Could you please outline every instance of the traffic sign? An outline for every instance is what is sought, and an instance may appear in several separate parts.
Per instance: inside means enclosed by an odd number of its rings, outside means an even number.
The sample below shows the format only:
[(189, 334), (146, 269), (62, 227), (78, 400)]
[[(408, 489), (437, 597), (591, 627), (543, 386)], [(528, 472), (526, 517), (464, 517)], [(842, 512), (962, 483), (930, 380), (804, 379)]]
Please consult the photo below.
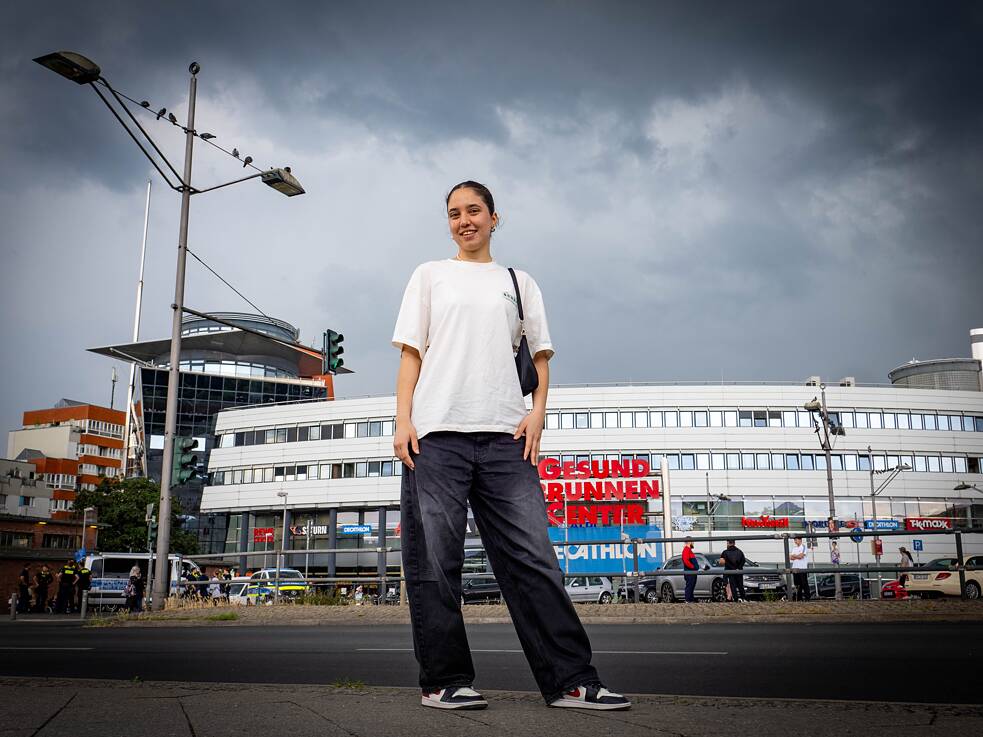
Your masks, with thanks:
[(858, 544), (862, 542), (864, 537), (862, 533), (859, 529), (855, 529), (850, 533), (850, 537), (852, 541)]
[(914, 539), (912, 542), (913, 551), (918, 552), (923, 552), (924, 548), (923, 547), (923, 541), (919, 539)]

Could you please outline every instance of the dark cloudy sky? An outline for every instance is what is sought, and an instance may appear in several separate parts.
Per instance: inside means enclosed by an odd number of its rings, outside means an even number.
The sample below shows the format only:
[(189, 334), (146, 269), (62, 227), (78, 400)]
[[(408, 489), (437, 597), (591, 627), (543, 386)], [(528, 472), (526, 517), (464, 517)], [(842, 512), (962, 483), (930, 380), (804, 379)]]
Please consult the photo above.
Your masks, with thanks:
[[(443, 195), (454, 182), (473, 177), (491, 186), (505, 222), (492, 247), (498, 260), (530, 270), (545, 292), (556, 350), (555, 383), (661, 380), (799, 380), (810, 375), (886, 383), (888, 370), (908, 359), (968, 355), (970, 328), (983, 326), (983, 146), (983, 4), (954, 2), (685, 2), (213, 3), (3, 3), (0, 16), (6, 35), (0, 50), (0, 237), (3, 278), (0, 431), (16, 426), (22, 409), (48, 406), (62, 396), (108, 404), (111, 362), (84, 349), (129, 340), (148, 166), (94, 94), (30, 62), (41, 53), (68, 48), (90, 56), (119, 90), (185, 117), (189, 61), (200, 62), (197, 126), (264, 165), (291, 165), (309, 193), (290, 200), (254, 182), (193, 198), (189, 246), (269, 313), (295, 323), (309, 342), (329, 326), (346, 333), (347, 362), (358, 373), (337, 381), (339, 395), (392, 392), (397, 356), (388, 343), (403, 286), (416, 263), (454, 254), (444, 218)], [(179, 197), (154, 180), (142, 338), (169, 334)], [(202, 310), (249, 308), (193, 260), (188, 268), (187, 304)], [(200, 146), (193, 175), (197, 187), (233, 178), (242, 170), (234, 160)], [(147, 119), (179, 168), (184, 149), (179, 130)]]

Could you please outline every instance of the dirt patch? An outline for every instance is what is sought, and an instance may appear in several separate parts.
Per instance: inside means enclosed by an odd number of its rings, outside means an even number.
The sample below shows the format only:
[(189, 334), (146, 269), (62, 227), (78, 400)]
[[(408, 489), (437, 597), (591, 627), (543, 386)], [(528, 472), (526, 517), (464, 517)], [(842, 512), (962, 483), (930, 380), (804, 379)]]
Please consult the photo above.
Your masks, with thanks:
[[(728, 622), (787, 622), (808, 623), (935, 621), (983, 621), (983, 602), (942, 600), (778, 602), (671, 604), (575, 604), (582, 621), (587, 624), (638, 623), (669, 624)], [(149, 614), (127, 616), (95, 617), (87, 623), (91, 626), (307, 626), (342, 624), (409, 624), (409, 607), (391, 606), (311, 606), (283, 604), (275, 606), (206, 607), (174, 608)], [(509, 623), (511, 619), (505, 605), (465, 605), (463, 609), (465, 621), (471, 623)]]

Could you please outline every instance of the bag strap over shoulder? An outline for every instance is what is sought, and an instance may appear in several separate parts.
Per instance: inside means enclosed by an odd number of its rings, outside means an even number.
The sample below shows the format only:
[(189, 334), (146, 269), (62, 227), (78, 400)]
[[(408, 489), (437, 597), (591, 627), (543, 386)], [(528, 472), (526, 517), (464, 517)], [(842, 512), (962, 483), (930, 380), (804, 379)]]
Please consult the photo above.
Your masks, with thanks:
[(522, 303), (516, 276), (513, 267), (507, 267), (513, 282), (520, 323), (524, 320)]

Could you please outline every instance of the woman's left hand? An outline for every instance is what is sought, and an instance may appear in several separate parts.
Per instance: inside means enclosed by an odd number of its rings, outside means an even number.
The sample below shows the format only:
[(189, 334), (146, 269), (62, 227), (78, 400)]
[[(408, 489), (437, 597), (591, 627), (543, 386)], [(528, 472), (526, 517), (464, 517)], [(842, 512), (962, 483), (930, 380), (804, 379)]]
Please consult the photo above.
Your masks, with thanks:
[(514, 434), (515, 441), (525, 435), (525, 445), (523, 455), (524, 460), (528, 458), (533, 466), (537, 466), (542, 434), (545, 422), (545, 410), (532, 409), (519, 424)]

